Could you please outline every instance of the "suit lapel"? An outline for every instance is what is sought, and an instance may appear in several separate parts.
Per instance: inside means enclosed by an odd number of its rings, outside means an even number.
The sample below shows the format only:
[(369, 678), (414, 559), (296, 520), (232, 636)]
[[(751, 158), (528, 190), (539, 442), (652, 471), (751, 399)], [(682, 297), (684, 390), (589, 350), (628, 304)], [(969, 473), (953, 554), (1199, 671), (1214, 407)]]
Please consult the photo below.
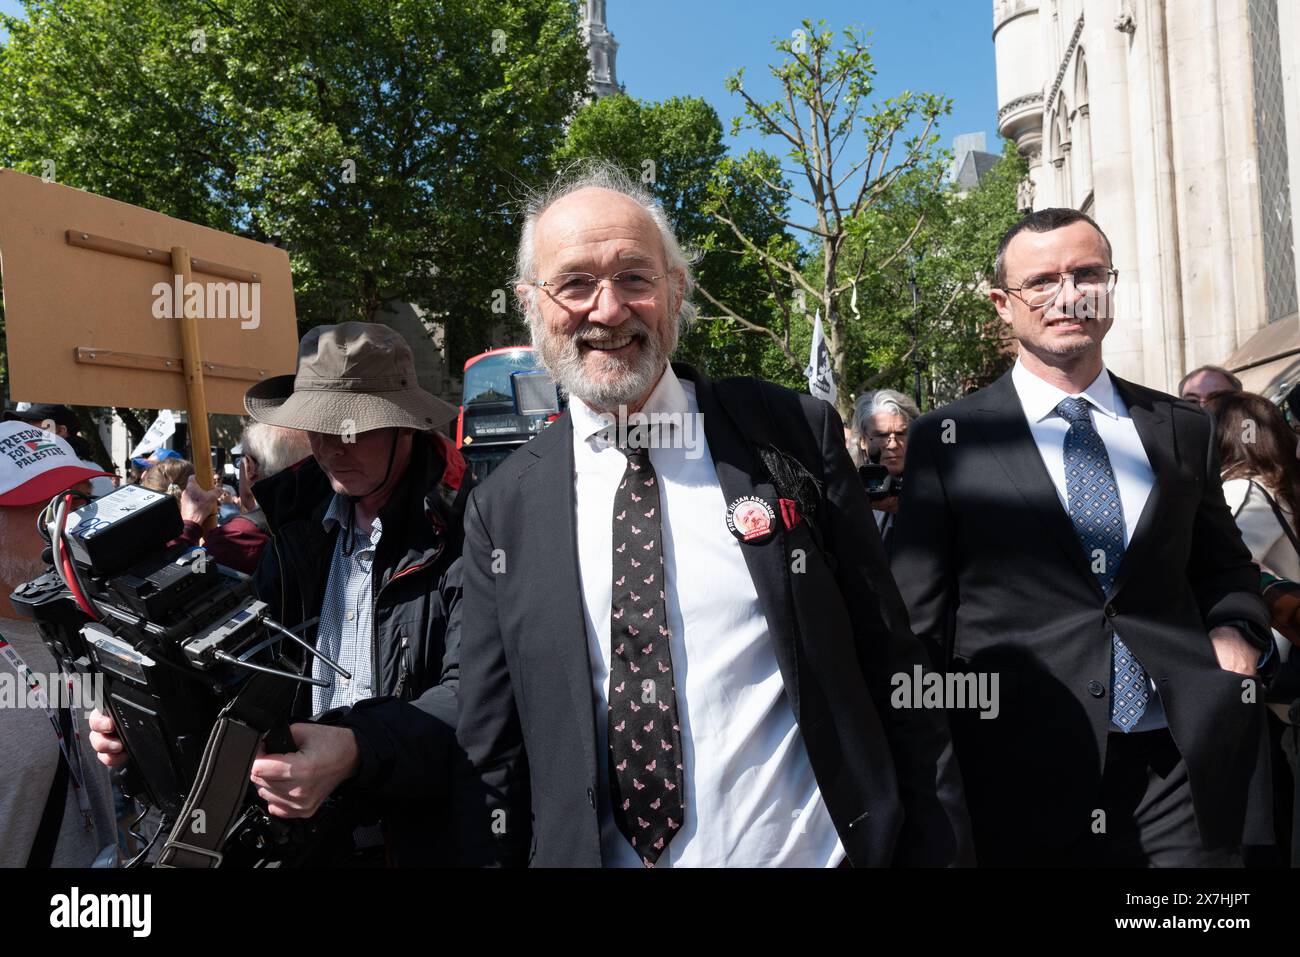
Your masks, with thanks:
[(544, 596), (537, 606), (548, 622), (535, 638), (554, 643), (568, 689), (584, 754), (594, 757), (597, 749), (591, 667), (581, 593), (576, 534), (573, 429), (571, 415), (565, 414), (524, 447), (538, 461), (520, 474), (520, 488), (525, 504), (522, 521), (533, 515), (556, 531), (545, 539), (545, 554), (529, 556), (529, 569), (535, 596)]
[[(1037, 517), (1050, 536), (1057, 542), (1074, 568), (1087, 579), (1101, 596), (1102, 590), (1089, 564), (1072, 522), (1058, 495), (1035, 442), (1009, 372), (986, 390), (984, 401), (977, 411), (979, 427), (985, 442), (1026, 504), (1029, 513)], [(991, 475), (986, 480), (996, 481)]]
[(1148, 548), (1163, 499), (1168, 495), (1170, 483), (1176, 481), (1177, 465), (1174, 455), (1174, 433), (1168, 402), (1154, 401), (1138, 392), (1131, 384), (1112, 375), (1116, 388), (1126, 405), (1146, 454), (1154, 476), (1154, 482), (1125, 553), (1112, 588), (1112, 594), (1116, 594), (1142, 561), (1143, 553)]
[[(775, 488), (767, 481), (755, 483), (754, 476), (766, 474), (754, 454), (753, 447), (723, 404), (717, 388), (710, 380), (685, 364), (673, 364), (679, 378), (693, 382), (707, 440), (724, 500), (728, 505), (740, 497), (755, 496), (765, 500), (777, 517), (777, 534), (762, 543), (741, 543), (740, 547), (757, 594), (759, 604), (773, 639), (779, 667), (797, 720), (800, 714), (795, 647), (793, 606), (787, 579), (787, 553), (779, 518), (781, 511)], [(766, 436), (749, 435), (754, 442), (768, 440)], [(765, 411), (755, 410), (756, 415), (765, 415)]]

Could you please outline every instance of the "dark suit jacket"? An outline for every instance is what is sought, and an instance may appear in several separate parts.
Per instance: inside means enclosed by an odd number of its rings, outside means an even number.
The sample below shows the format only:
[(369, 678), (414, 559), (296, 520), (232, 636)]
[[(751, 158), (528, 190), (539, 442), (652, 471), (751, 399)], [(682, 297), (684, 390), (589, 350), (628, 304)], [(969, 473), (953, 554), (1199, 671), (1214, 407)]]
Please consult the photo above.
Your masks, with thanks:
[[(929, 662), (908, 628), (905, 610), (888, 570), (866, 496), (845, 450), (842, 425), (835, 411), (825, 403), (753, 379), (714, 383), (680, 365), (678, 375), (694, 381), (705, 432), (725, 500), (755, 494), (767, 500), (779, 517), (777, 494), (752, 445), (755, 432), (768, 431), (820, 481), (823, 494), (814, 499), (818, 514), (760, 544), (745, 544), (744, 555), (776, 646), (782, 677), (825, 803), (854, 865), (971, 863), (969, 828), (945, 717), (937, 711), (889, 709), (890, 676)], [(572, 425), (567, 414), (502, 464), (472, 496), (467, 509), (459, 738), (474, 767), (460, 791), (466, 862), (600, 867), (596, 717), (581, 597), (576, 539)], [(791, 574), (793, 549), (804, 549), (807, 570)]]
[(917, 635), (957, 671), (994, 671), (1000, 676), (1000, 715), (988, 721), (969, 711), (951, 716), (981, 863), (1052, 861), (1054, 854), (1088, 836), (1098, 796), (1110, 724), (1111, 632), (1116, 629), (1156, 682), (1173, 737), (1188, 767), (1197, 822), (1207, 847), (1241, 843), (1249, 782), (1260, 758), (1262, 705), (1243, 700), (1243, 677), (1219, 668), (1207, 630), (1240, 619), (1266, 631), (1268, 615), (1258, 593), (1258, 575), (1223, 499), (1211, 420), (1198, 406), (1112, 377), (1132, 417), (1156, 479), (1110, 593), (1104, 595), (1040, 456), (1009, 373), (989, 387), (919, 419), (910, 430), (906, 475), (891, 563)]

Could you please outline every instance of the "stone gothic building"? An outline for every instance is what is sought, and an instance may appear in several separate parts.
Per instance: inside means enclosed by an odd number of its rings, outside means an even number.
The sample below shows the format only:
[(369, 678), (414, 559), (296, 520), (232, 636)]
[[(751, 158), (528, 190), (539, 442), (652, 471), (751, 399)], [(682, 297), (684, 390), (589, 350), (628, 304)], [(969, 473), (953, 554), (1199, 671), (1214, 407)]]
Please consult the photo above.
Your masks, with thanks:
[(1271, 394), (1300, 380), (1300, 322), (1297, 318), (1296, 189), (1300, 187), (1300, 4), (1290, 0), (994, 0), (993, 9), (1000, 129), (1029, 160), (1030, 175), (1019, 191), (1022, 209), (1070, 206), (1092, 214), (1112, 241), (1120, 282), (1116, 300), (1117, 321), (1106, 341), (1106, 362), (1117, 374), (1158, 389), (1173, 390), (1186, 370), (1209, 362), (1240, 370), (1247, 388)]
[(621, 92), (622, 88), (617, 80), (615, 63), (618, 45), (607, 27), (605, 15), (606, 0), (583, 0), (583, 32), (587, 39), (591, 64), (591, 80), (593, 96), (598, 98)]

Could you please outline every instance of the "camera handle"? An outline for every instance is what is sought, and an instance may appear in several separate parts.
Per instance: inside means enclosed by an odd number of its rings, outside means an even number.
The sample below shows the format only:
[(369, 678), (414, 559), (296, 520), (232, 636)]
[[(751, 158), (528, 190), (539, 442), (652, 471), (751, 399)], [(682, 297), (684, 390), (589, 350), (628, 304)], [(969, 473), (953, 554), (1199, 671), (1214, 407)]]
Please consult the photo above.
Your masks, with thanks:
[(268, 730), (264, 739), (265, 750), (269, 754), (286, 754), (296, 752), (298, 749), (289, 728), (289, 722), (285, 719), (280, 719)]

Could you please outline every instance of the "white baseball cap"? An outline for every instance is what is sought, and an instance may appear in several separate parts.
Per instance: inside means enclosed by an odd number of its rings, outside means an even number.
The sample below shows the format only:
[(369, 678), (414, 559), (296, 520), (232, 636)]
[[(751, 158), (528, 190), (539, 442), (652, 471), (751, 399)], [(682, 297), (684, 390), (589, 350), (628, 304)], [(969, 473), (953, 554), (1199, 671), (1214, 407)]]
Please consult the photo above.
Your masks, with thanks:
[(87, 480), (111, 475), (91, 463), (82, 462), (64, 439), (27, 423), (18, 421), (0, 422), (0, 507), (20, 507), (46, 502), (56, 494)]

